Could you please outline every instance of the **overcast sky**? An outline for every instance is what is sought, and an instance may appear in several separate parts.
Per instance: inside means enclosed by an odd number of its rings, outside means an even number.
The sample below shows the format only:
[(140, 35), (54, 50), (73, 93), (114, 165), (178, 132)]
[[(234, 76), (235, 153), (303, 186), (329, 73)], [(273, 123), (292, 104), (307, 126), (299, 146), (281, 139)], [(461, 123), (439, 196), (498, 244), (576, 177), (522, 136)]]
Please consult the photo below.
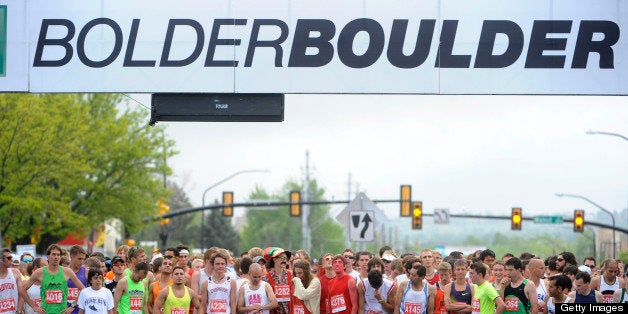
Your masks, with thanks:
[[(628, 142), (618, 137), (584, 134), (588, 129), (628, 135), (628, 106), (625, 97), (554, 96), (329, 95), (286, 95), (285, 122), (277, 123), (199, 123), (161, 122), (180, 153), (169, 161), (175, 176), (171, 178), (183, 186), (193, 204), (199, 207), (204, 189), (239, 170), (268, 169), (269, 173), (249, 173), (240, 175), (208, 192), (208, 202), (220, 197), (222, 191), (234, 191), (236, 202), (244, 201), (257, 183), (270, 191), (278, 191), (286, 180), (304, 178), (305, 152), (309, 150), (313, 177), (326, 189), (328, 198), (346, 199), (348, 194), (348, 174), (352, 173), (353, 191), (357, 183), (370, 199), (398, 199), (400, 184), (412, 184), (413, 199), (423, 201), (426, 213), (437, 207), (449, 208), (452, 213), (465, 211), (509, 214), (512, 206), (522, 206), (524, 215), (561, 213), (581, 208), (595, 212), (599, 211), (581, 200), (555, 197), (554, 193), (568, 193), (586, 196), (610, 210), (620, 210), (628, 206)], [(391, 216), (398, 214), (398, 205), (384, 204), (382, 208)], [(150, 108), (150, 95), (139, 95), (136, 99)]]

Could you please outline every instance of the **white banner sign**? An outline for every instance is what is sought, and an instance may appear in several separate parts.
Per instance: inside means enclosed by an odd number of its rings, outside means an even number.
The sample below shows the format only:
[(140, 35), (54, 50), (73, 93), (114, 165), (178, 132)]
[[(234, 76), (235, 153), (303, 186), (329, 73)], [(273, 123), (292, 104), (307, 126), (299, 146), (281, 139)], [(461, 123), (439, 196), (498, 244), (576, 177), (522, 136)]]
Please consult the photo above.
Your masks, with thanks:
[(0, 1), (0, 91), (61, 92), (141, 92), (284, 93), (494, 94), (628, 94), (628, 84), (621, 83), (621, 77), (628, 77), (628, 48), (626, 36), (620, 36), (628, 26), (628, 11), (620, 0), (388, 0), (328, 0), (306, 1), (284, 0), (142, 0), (58, 1), (40, 0)]

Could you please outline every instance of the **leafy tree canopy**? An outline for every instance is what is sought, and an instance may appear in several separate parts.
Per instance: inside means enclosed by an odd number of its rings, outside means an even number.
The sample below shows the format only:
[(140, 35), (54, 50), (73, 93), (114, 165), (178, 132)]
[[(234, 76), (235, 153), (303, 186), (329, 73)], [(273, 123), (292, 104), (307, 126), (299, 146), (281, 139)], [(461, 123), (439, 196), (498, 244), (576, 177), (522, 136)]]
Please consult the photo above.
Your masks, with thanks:
[(174, 142), (165, 138), (162, 128), (146, 126), (146, 112), (129, 109), (121, 112), (117, 107), (122, 101), (121, 95), (107, 94), (80, 95), (76, 94), (0, 94), (0, 229), (2, 237), (26, 243), (33, 236), (51, 243), (71, 232), (85, 233), (94, 226), (109, 218), (120, 218), (130, 232), (143, 227), (143, 218), (154, 215), (156, 198), (166, 196), (161, 175), (171, 173), (165, 161), (176, 153), (173, 149)]

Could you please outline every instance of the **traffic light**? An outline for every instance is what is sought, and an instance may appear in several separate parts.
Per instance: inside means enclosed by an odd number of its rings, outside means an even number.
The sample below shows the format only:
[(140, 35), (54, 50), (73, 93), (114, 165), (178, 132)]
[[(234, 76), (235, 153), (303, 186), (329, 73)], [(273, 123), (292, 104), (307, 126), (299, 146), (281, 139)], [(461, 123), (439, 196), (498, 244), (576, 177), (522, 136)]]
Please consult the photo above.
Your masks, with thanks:
[[(157, 201), (157, 216), (162, 216), (166, 214), (170, 211), (170, 207), (166, 204), (164, 199), (160, 197)], [(161, 225), (165, 225), (169, 224), (169, 218), (161, 218), (159, 222)]]
[(584, 230), (584, 222), (585, 224), (584, 217), (584, 210), (574, 210), (573, 228), (574, 232), (583, 232)]
[(514, 230), (521, 230), (522, 228), (522, 209), (520, 208), (512, 208), (511, 219), (511, 229)]
[(223, 192), (222, 198), (223, 208), (223, 216), (232, 217), (233, 215), (233, 206), (224, 206), (233, 204), (233, 192)]
[(300, 203), (301, 199), (301, 195), (300, 191), (291, 191), (289, 196), (290, 202), (289, 209), (289, 213), (291, 217), (300, 217), (301, 215), (301, 205)]
[(411, 186), (409, 185), (401, 185), (400, 188), (400, 216), (403, 217), (410, 217), (411, 215), (411, 201), (412, 197), (411, 192)]
[(418, 201), (419, 202), (413, 202), (412, 205), (413, 208), (412, 213), (412, 229), (422, 229), (422, 202)]

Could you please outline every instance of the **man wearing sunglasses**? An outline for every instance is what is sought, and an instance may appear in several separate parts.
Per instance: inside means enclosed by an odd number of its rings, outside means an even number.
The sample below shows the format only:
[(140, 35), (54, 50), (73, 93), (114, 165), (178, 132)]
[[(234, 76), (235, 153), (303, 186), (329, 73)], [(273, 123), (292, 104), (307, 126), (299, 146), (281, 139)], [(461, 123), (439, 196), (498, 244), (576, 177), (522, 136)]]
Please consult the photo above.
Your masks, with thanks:
[(125, 275), (125, 260), (118, 256), (115, 256), (111, 261), (112, 271), (114, 275), (113, 279), (105, 279), (105, 287), (115, 294), (115, 290), (118, 283)]
[(21, 274), (17, 268), (11, 268), (13, 257), (11, 251), (7, 249), (2, 249), (2, 260), (0, 260), (0, 285), (3, 289), (0, 290), (0, 299), (3, 312), (16, 313), (22, 314), (21, 311), (17, 311), (18, 302), (21, 295), (20, 290), (22, 283)]
[(352, 249), (348, 248), (343, 252), (343, 256), (347, 262), (345, 269), (345, 272), (351, 276), (357, 281), (359, 279), (360, 273), (356, 270), (353, 268), (356, 261), (355, 259), (355, 255)]
[(573, 253), (566, 251), (564, 251), (557, 256), (556, 261), (557, 270), (561, 272), (563, 271), (565, 267), (569, 265), (573, 265), (577, 267), (578, 265), (577, 261)]

